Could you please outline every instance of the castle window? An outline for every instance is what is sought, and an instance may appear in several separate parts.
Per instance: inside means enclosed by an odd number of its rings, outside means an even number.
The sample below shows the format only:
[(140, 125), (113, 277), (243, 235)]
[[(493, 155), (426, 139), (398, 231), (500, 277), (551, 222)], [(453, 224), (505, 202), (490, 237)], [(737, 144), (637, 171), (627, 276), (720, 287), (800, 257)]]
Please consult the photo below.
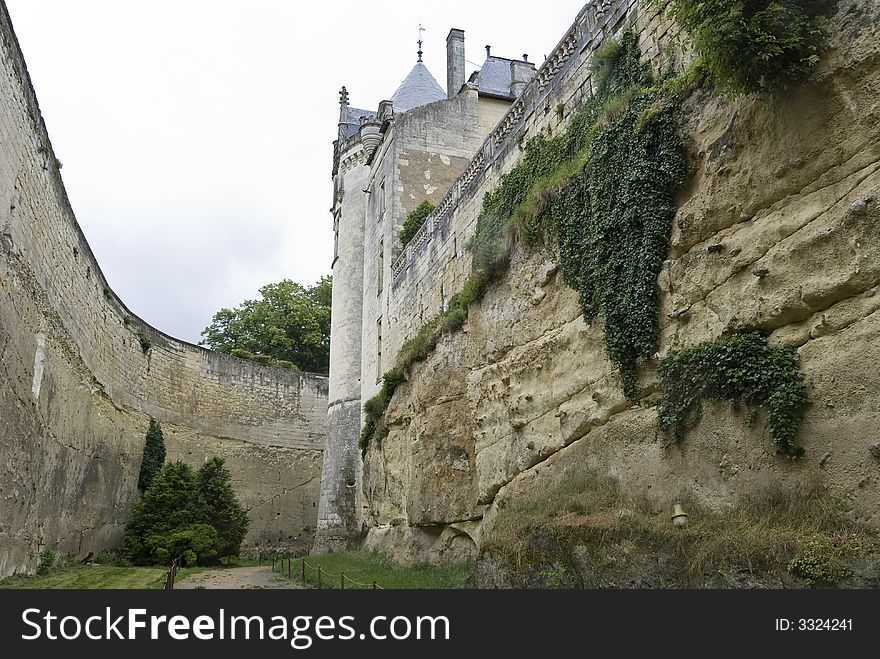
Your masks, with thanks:
[(384, 242), (380, 240), (378, 248), (378, 256), (377, 279), (377, 295), (381, 295), (383, 289), (384, 269)]
[(385, 180), (383, 179), (380, 185), (378, 203), (378, 221), (381, 222), (384, 217), (385, 211)]
[(338, 256), (339, 230), (340, 215), (337, 213), (334, 218), (334, 241), (333, 260), (334, 264)]
[(378, 385), (382, 379), (382, 321), (381, 317), (377, 321), (377, 359), (376, 382)]

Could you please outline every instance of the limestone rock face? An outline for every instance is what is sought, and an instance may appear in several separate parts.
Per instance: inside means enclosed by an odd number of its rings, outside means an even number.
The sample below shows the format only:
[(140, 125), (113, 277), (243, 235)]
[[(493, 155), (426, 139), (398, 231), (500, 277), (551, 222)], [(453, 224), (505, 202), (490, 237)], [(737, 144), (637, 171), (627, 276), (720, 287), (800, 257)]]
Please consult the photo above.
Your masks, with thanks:
[(776, 457), (763, 418), (751, 423), (728, 403), (706, 404), (701, 422), (678, 445), (658, 430), (656, 410), (649, 404), (657, 397), (656, 360), (641, 367), (641, 401), (625, 400), (619, 376), (606, 357), (601, 319), (585, 325), (575, 292), (562, 282), (552, 253), (516, 253), (504, 278), (474, 307), (463, 330), (442, 339), (433, 354), (398, 388), (387, 415), (390, 435), (366, 454), (364, 483), (368, 509), (368, 546), (389, 551), (402, 560), (443, 560), (476, 551), (502, 503), (574, 466), (589, 466), (619, 479), (623, 488), (642, 493), (660, 510), (668, 509), (676, 495), (687, 491), (708, 507), (719, 508), (775, 482), (784, 487), (808, 478), (847, 498), (851, 519), (880, 527), (880, 480), (876, 446), (880, 438), (880, 293), (880, 32), (880, 8), (873, 2), (843, 0), (830, 21), (831, 47), (814, 77), (780, 99), (756, 95), (725, 102), (703, 90), (692, 95), (684, 105), (684, 122), (692, 175), (681, 194), (668, 259), (658, 279), (662, 336), (658, 357), (738, 329), (756, 328), (769, 332), (772, 344), (797, 347), (811, 400), (800, 436), (807, 456), (795, 462)]

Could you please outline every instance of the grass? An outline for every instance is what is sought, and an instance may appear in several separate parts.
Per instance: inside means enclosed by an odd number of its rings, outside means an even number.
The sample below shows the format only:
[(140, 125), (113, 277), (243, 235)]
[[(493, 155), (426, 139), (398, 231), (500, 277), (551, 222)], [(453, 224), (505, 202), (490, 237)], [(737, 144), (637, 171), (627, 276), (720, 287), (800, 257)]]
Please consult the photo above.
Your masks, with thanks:
[[(669, 510), (657, 514), (644, 498), (623, 493), (617, 482), (586, 469), (571, 470), (549, 485), (529, 492), (503, 507), (483, 548), (504, 558), (514, 572), (521, 575), (531, 566), (553, 564), (570, 566), (573, 547), (586, 547), (600, 566), (622, 544), (633, 544), (652, 557), (661, 554), (672, 557), (681, 586), (699, 585), (702, 576), (721, 570), (745, 570), (754, 575), (792, 571), (791, 567), (805, 564), (797, 557), (839, 565), (841, 560), (875, 551), (879, 545), (877, 532), (855, 526), (845, 518), (843, 504), (808, 484), (792, 494), (775, 486), (743, 500), (728, 510), (714, 512), (701, 507), (687, 494), (677, 498), (689, 515), (689, 526), (683, 530), (672, 527)], [(824, 558), (814, 556), (817, 545), (826, 549)]]
[[(316, 575), (319, 565), (322, 571), (322, 588), (338, 589), (340, 585), (340, 574), (344, 573), (347, 578), (345, 584), (345, 589), (370, 588), (374, 581), (383, 589), (443, 589), (464, 588), (466, 580), (473, 571), (473, 565), (469, 563), (462, 563), (446, 566), (417, 565), (406, 567), (397, 565), (387, 556), (372, 552), (357, 552), (352, 551), (313, 556), (292, 558), (291, 577), (301, 582), (302, 561), (304, 558), (307, 564), (306, 575), (306, 584), (313, 587), (317, 585)], [(286, 577), (287, 564), (285, 560), (283, 571)], [(350, 579), (365, 585), (352, 584)]]
[[(53, 569), (45, 575), (17, 575), (0, 580), (0, 589), (138, 589), (161, 588), (166, 574), (166, 569), (149, 567), (120, 567), (97, 565), (73, 565)], [(177, 573), (182, 576), (183, 570)]]
[[(158, 567), (124, 566), (105, 564), (82, 565), (77, 563), (66, 565), (62, 564), (52, 568), (45, 575), (14, 575), (0, 580), (0, 589), (159, 589), (163, 587), (168, 567)], [(224, 560), (223, 564), (215, 567), (183, 567), (178, 569), (176, 581), (197, 573), (213, 569), (224, 569), (228, 567), (245, 567), (266, 564), (266, 558), (261, 561), (239, 557), (231, 559), (228, 566)]]

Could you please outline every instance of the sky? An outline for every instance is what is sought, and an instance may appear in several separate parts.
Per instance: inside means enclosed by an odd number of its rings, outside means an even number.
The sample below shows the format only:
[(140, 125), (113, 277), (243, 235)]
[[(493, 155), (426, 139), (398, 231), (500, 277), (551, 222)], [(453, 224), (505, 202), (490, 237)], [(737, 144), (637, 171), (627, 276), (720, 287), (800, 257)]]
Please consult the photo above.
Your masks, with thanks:
[(352, 106), (371, 110), (390, 97), (416, 61), (418, 27), (421, 23), (425, 65), (445, 89), (445, 40), (450, 28), (464, 29), (469, 73), (483, 63), (487, 43), (495, 55), (514, 58), (526, 53), (539, 66), (569, 28), (585, 0), (558, 0), (540, 5), (518, 1), (370, 2), (303, 2), (299, 0), (76, 0), (6, 0), (57, 158), (72, 207), (110, 285), (132, 311), (159, 330), (195, 343), (217, 310), (258, 296), (259, 286), (289, 278), (308, 286), (330, 272), (332, 253), (332, 143), (337, 133), (339, 89), (346, 84)]

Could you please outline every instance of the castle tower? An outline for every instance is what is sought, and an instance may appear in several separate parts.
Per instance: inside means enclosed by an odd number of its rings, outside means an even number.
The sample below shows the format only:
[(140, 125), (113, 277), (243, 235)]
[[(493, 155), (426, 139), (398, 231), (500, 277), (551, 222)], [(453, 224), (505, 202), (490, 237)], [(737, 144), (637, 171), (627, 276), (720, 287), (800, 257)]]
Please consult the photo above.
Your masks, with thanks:
[[(464, 77), (464, 31), (453, 29), (447, 42), (447, 59), (455, 65), (450, 79), (457, 88), (447, 95), (423, 62), (420, 38), (417, 61), (389, 100), (380, 102), (377, 113), (350, 107), (347, 92), (343, 87), (333, 168), (334, 198), (332, 210), (335, 234), (328, 421), (329, 433), (324, 458), (314, 553), (341, 550), (360, 534), (364, 518), (361, 451), (358, 443), (363, 423), (362, 404), (380, 390), (384, 373), (394, 365), (398, 349), (413, 328), (403, 326), (392, 309), (392, 265), (404, 249), (398, 234), (408, 214), (424, 200), (436, 205), (466, 166), (534, 72), (533, 64), (486, 55), (485, 64), (466, 81)], [(440, 309), (425, 308), (426, 318)]]
[(362, 327), (363, 273), (363, 251), (366, 185), (369, 175), (362, 131), (362, 119), (369, 119), (374, 113), (349, 107), (347, 90), (344, 86), (340, 93), (340, 114), (337, 139), (334, 143), (333, 200), (331, 211), (333, 217), (334, 237), (330, 370), (328, 409), (328, 437), (324, 455), (316, 535), (313, 553), (344, 550), (348, 540), (358, 533), (362, 465), (358, 440), (361, 426), (360, 365)]

